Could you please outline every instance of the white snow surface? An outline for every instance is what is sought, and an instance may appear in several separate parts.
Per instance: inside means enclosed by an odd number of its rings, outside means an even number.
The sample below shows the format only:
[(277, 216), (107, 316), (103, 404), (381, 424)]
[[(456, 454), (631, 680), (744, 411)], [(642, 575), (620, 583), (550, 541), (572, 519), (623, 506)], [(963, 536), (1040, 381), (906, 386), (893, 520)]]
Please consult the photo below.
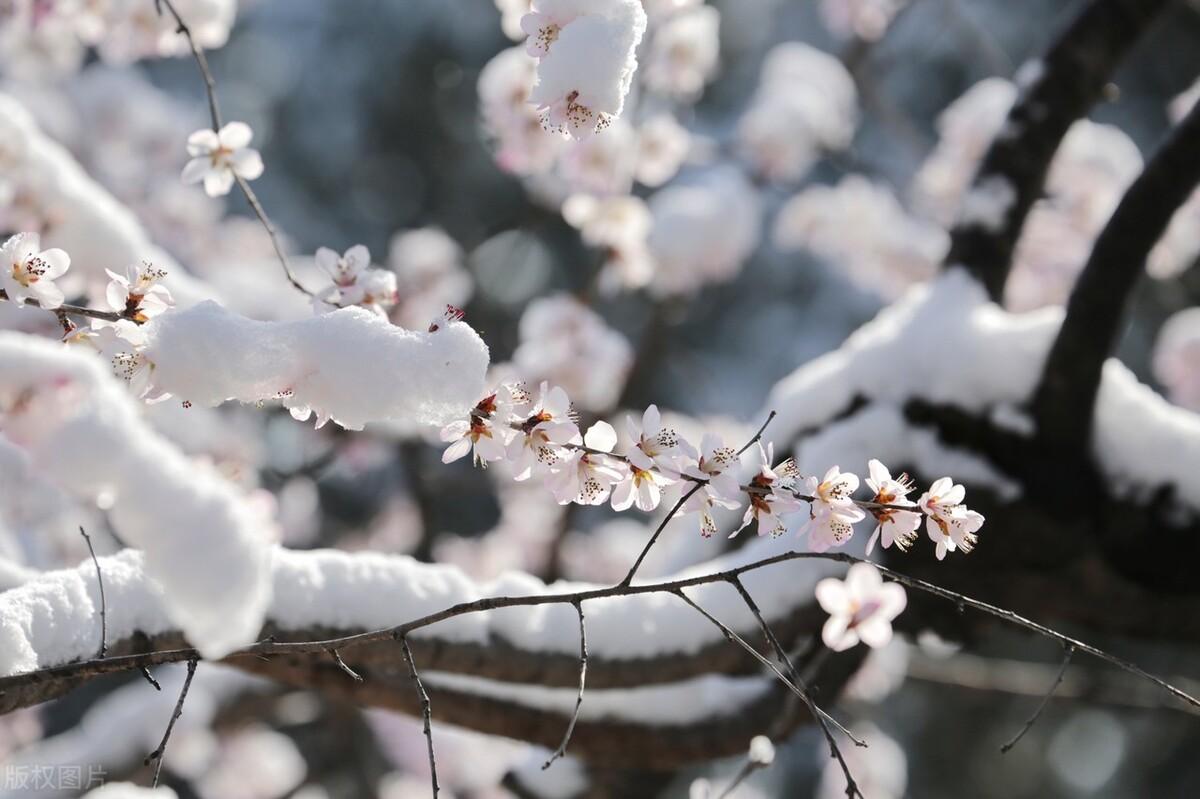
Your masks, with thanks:
[[(818, 471), (830, 463), (864, 462), (871, 457), (911, 460), (932, 477), (947, 474), (969, 483), (989, 485), (1011, 499), (1018, 488), (973, 454), (950, 449), (904, 423), (901, 408), (914, 397), (976, 413), (999, 413), (1007, 419), (1030, 398), (1062, 319), (1061, 307), (1012, 314), (987, 299), (982, 287), (961, 269), (952, 269), (930, 283), (915, 288), (849, 337), (841, 348), (807, 363), (776, 385), (765, 406), (779, 412), (769, 431), (777, 442), (794, 442), (802, 432), (823, 427), (819, 433), (796, 443), (801, 470)], [(1170, 404), (1113, 358), (1104, 367), (1097, 403), (1092, 447), (1097, 461), (1118, 494), (1140, 496), (1165, 484), (1174, 485), (1178, 499), (1190, 509), (1200, 508), (1200, 415)], [(827, 423), (859, 395), (872, 402), (872, 408), (833, 425)]]
[(465, 323), (450, 323), (431, 333), (405, 330), (359, 307), (347, 308), (301, 320), (281, 322), (255, 321), (234, 313), (211, 301), (186, 310), (165, 313), (148, 324), (146, 356), (154, 363), (154, 387), (196, 404), (213, 407), (229, 399), (252, 402), (279, 397), (300, 418), (306, 418), (310, 408), (320, 420), (330, 418), (348, 429), (360, 429), (368, 422), (414, 422), (439, 425), (464, 416), (483, 395), (489, 352), (479, 335)]
[[(285, 631), (323, 626), (347, 630), (383, 629), (485, 596), (554, 594), (597, 587), (585, 584), (556, 583), (550, 586), (524, 573), (508, 573), (486, 583), (476, 583), (455, 566), (421, 563), (408, 557), (332, 550), (296, 551), (275, 548), (272, 560), (273, 588), (266, 618)], [(98, 602), (93, 565), (88, 560), (75, 569), (47, 573), (0, 596), (0, 677), (94, 656), (98, 643)], [(595, 657), (632, 658), (691, 652), (723, 639), (719, 630), (677, 598), (663, 593), (591, 600), (585, 603), (589, 652)], [(515, 607), (454, 617), (412, 633), (452, 642), (488, 643), (494, 635), (525, 650), (577, 655), (579, 644), (577, 615), (569, 603), (529, 607)], [(126, 552), (99, 560), (105, 576), (110, 642), (125, 638), (138, 629), (151, 636), (176, 629), (163, 604), (164, 592), (143, 570), (141, 553)], [(817, 560), (788, 562), (748, 573), (742, 579), (769, 620), (783, 617), (793, 608), (811, 601), (817, 580), (843, 570), (836, 564)], [(736, 629), (751, 629), (756, 623), (731, 585), (711, 584), (688, 589), (689, 597)], [(785, 551), (789, 542), (762, 537), (735, 553), (690, 568), (676, 576), (707, 574)], [(246, 614), (227, 613), (231, 623)], [(219, 591), (209, 591), (216, 603)]]
[[(68, 493), (107, 506), (112, 525), (122, 540), (144, 552), (144, 572), (136, 604), (110, 610), (118, 617), (128, 613), (131, 630), (151, 597), (206, 657), (218, 657), (251, 641), (260, 629), (269, 594), (269, 557), (264, 520), (252, 510), (244, 495), (212, 468), (189, 459), (145, 423), (134, 400), (91, 354), (44, 339), (11, 332), (0, 335), (0, 436), (26, 451), (32, 469)], [(97, 603), (89, 593), (96, 576), (84, 570), (73, 578), (38, 579), (5, 594), (5, 609), (0, 614), (0, 674), (43, 665), (30, 641), (48, 633), (56, 648), (71, 640), (76, 657), (99, 644), (92, 619)], [(118, 559), (104, 584), (116, 590), (132, 563)]]

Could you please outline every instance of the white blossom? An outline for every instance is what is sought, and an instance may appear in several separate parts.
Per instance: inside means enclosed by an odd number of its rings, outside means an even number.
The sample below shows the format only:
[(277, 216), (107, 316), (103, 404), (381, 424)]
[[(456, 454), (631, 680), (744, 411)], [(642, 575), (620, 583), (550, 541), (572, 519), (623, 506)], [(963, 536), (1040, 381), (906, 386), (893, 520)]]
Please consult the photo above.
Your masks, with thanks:
[(742, 490), (732, 469), (738, 462), (736, 452), (731, 448), (724, 446), (719, 436), (706, 432), (702, 438), (700, 452), (694, 454), (695, 463), (687, 466), (682, 470), (684, 475), (692, 479), (705, 481), (703, 487), (691, 496), (683, 508), (684, 513), (699, 513), (699, 526), (702, 537), (710, 537), (718, 530), (713, 514), (713, 507), (736, 509), (742, 505)]
[(585, 505), (602, 505), (608, 501), (614, 484), (622, 480), (628, 472), (622, 463), (608, 456), (617, 444), (617, 433), (607, 422), (599, 421), (586, 431), (582, 439), (583, 449), (577, 448), (569, 452), (560, 463), (558, 471), (550, 475), (546, 482), (560, 505), (575, 502)]
[(1160, 330), (1153, 352), (1152, 365), (1155, 378), (1165, 387), (1171, 402), (1194, 411), (1200, 411), (1200, 308), (1188, 308), (1169, 317)]
[(854, 473), (842, 473), (837, 465), (829, 469), (820, 481), (815, 477), (806, 478), (801, 491), (810, 498), (810, 518), (798, 534), (809, 534), (809, 548), (815, 552), (823, 552), (833, 547), (845, 544), (853, 536), (853, 524), (865, 518), (865, 512), (853, 502), (852, 495), (859, 485), (859, 479)]
[(682, 440), (674, 429), (662, 425), (660, 413), (656, 405), (652, 404), (644, 410), (640, 423), (631, 416), (626, 416), (627, 431), (634, 445), (627, 455), (632, 466), (644, 470), (657, 470), (664, 475), (673, 479), (679, 476), (678, 462), (682, 453), (681, 446)]
[(500, 51), (481, 70), (477, 85), (480, 102), (480, 115), (486, 130), (493, 142), (496, 162), (501, 169), (521, 175), (531, 175), (545, 172), (553, 166), (565, 143), (559, 137), (547, 134), (543, 127), (542, 117), (529, 101), (536, 76), (536, 62), (519, 46)]
[(878, 540), (885, 550), (895, 543), (900, 550), (907, 550), (917, 537), (916, 531), (921, 521), (921, 515), (916, 509), (916, 504), (906, 496), (915, 488), (912, 481), (905, 473), (894, 479), (889, 471), (879, 460), (873, 459), (868, 462), (869, 476), (865, 482), (876, 493), (871, 501), (883, 505), (913, 507), (912, 511), (895, 508), (878, 508), (871, 511), (878, 523), (867, 545), (866, 554), (871, 553)]
[(66, 272), (70, 265), (70, 258), (66, 252), (57, 248), (40, 250), (40, 236), (35, 233), (18, 233), (8, 238), (0, 249), (0, 286), (14, 303), (22, 305), (29, 301), (36, 301), (41, 307), (49, 309), (59, 308), (65, 300), (64, 294), (54, 282)]
[(393, 306), (397, 299), (397, 278), (395, 273), (388, 270), (370, 268), (370, 251), (362, 244), (351, 247), (339, 256), (335, 251), (323, 247), (318, 249), (314, 259), (317, 266), (330, 277), (332, 284), (318, 293), (314, 299), (314, 308), (319, 312), (355, 305), (369, 309), (382, 316), (387, 316), (387, 309)]
[(562, 388), (543, 382), (532, 412), (521, 424), (508, 446), (507, 457), (513, 463), (514, 479), (519, 481), (528, 479), (535, 470), (548, 470), (557, 465), (563, 453), (563, 446), (579, 436), (568, 395)]
[(126, 315), (135, 322), (145, 322), (167, 310), (174, 305), (174, 301), (169, 290), (159, 282), (166, 276), (166, 272), (155, 267), (149, 261), (138, 264), (132, 264), (127, 267), (124, 274), (118, 274), (110, 270), (105, 270), (110, 279), (105, 292), (106, 302), (112, 310)]
[(193, 157), (184, 167), (182, 178), (185, 183), (203, 182), (205, 192), (212, 197), (228, 194), (237, 178), (252, 180), (258, 178), (263, 172), (263, 162), (258, 151), (249, 147), (253, 134), (251, 128), (243, 122), (230, 122), (217, 131), (206, 129), (196, 131), (188, 138), (187, 145), (188, 154)]
[(834, 651), (841, 651), (851, 648), (861, 642), (872, 648), (884, 647), (892, 638), (891, 622), (904, 610), (907, 600), (903, 587), (893, 582), (884, 582), (878, 569), (867, 563), (856, 563), (850, 567), (844, 581), (833, 578), (822, 579), (816, 586), (815, 593), (817, 601), (830, 616), (822, 630), (822, 640), (828, 648)]
[(958, 550), (967, 553), (972, 550), (976, 542), (975, 532), (982, 526), (985, 517), (962, 504), (965, 497), (965, 488), (948, 477), (943, 477), (933, 483), (929, 490), (920, 497), (918, 504), (926, 516), (927, 535), (936, 543), (936, 555), (939, 560), (944, 559), (946, 553)]
[(758, 522), (758, 535), (762, 536), (768, 533), (775, 537), (783, 534), (788, 527), (781, 517), (801, 509), (801, 503), (791, 493), (798, 475), (795, 462), (790, 458), (772, 467), (774, 443), (769, 443), (765, 449), (759, 441), (757, 448), (760, 462), (759, 471), (750, 481), (749, 504), (741, 525), (730, 537), (735, 537), (752, 522)]

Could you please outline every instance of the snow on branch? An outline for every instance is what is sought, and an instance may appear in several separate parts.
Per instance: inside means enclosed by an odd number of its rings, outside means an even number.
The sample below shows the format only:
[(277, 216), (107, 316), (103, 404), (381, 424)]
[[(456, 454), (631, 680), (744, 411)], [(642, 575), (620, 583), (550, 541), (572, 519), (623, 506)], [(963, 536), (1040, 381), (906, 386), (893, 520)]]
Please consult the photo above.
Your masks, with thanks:
[[(253, 640), (260, 629), (269, 594), (269, 552), (263, 532), (265, 525), (233, 486), (213, 470), (194, 463), (146, 425), (132, 399), (94, 357), (40, 338), (5, 332), (0, 335), (0, 435), (27, 451), (32, 467), (65, 490), (105, 507), (120, 538), (145, 553), (144, 578), (137, 586), (140, 600), (132, 603), (125, 594), (134, 587), (115, 570), (105, 569), (110, 630), (138, 628), (145, 607), (154, 604), (208, 657), (218, 657)], [(4, 612), (0, 612), (0, 672), (9, 673), (42, 665), (40, 648), (73, 650), (96, 640), (98, 601), (90, 595), (96, 578), (84, 571), (73, 579), (33, 580), (22, 590), (7, 592)]]
[(260, 322), (245, 318), (209, 301), (184, 311), (165, 313), (147, 326), (147, 346), (143, 354), (153, 389), (196, 404), (214, 406), (229, 399), (251, 402), (278, 399), (300, 420), (315, 414), (319, 425), (330, 419), (349, 429), (361, 429), (366, 423), (388, 421), (442, 424), (456, 416), (465, 415), (483, 390), (489, 351), (474, 329), (452, 318), (428, 332), (416, 332), (397, 327), (373, 313), (354, 306), (300, 321)]
[[(989, 485), (1005, 498), (1012, 498), (1020, 488), (977, 454), (947, 447), (931, 431), (915, 428), (905, 417), (904, 406), (912, 398), (988, 416), (997, 427), (1024, 436), (1033, 435), (1033, 422), (1026, 409), (1036, 389), (1048, 353), (1063, 318), (1062, 308), (1047, 308), (1025, 313), (1009, 313), (989, 300), (974, 279), (952, 271), (913, 291), (853, 334), (842, 347), (803, 366), (776, 386), (765, 404), (779, 411), (774, 430), (778, 441), (797, 442), (796, 457), (800, 470), (811, 471), (828, 462), (856, 463), (874, 457), (891, 462), (907, 462), (927, 474), (953, 473), (968, 484)], [(1134, 376), (1122, 363), (1111, 359), (1105, 364), (1097, 399), (1092, 451), (1113, 492), (1119, 496), (1142, 496), (1165, 485), (1174, 486), (1176, 499), (1188, 507), (1200, 510), (1200, 475), (1193, 465), (1200, 461), (1200, 422), (1192, 412), (1173, 406)], [(932, 353), (927, 358), (910, 358), (912, 352)]]

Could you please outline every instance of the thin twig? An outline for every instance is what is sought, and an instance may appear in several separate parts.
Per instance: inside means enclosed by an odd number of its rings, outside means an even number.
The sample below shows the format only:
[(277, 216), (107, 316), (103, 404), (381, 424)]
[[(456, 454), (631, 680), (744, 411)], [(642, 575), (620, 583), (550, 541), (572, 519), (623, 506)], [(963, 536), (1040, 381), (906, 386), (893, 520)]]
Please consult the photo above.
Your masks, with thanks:
[(1044, 696), (1033, 714), (1013, 738), (1000, 747), (1000, 751), (1005, 754), (1014, 747), (1036, 722), (1048, 704), (1052, 696), (1063, 680), (1075, 651), (1075, 646), (1068, 644), (1064, 647), (1065, 651), (1062, 663), (1052, 684)]
[(733, 791), (746, 779), (757, 770), (766, 767), (763, 763), (758, 762), (754, 760), (748, 760), (741, 768), (727, 787), (718, 795), (717, 799), (724, 799), (732, 795)]
[(423, 722), (423, 729), (427, 742), (432, 790), (432, 794), (435, 799), (439, 793), (436, 759), (432, 735), (432, 721), (431, 704), (425, 688), (421, 680), (406, 636), (402, 635), (397, 638), (401, 644), (403, 654), (421, 706)]
[(176, 23), (176, 33), (184, 36), (199, 67), (205, 86), (209, 108), (213, 132), (219, 131), (223, 124), (216, 94), (216, 86), (215, 81), (202, 48), (197, 43), (190, 29), (176, 9), (171, 0), (154, 0), (157, 13), (161, 16), (164, 5)]
[(99, 590), (100, 606), (101, 637), (98, 658), (104, 658), (107, 653), (106, 604), (104, 586), (101, 569), (89, 536), (81, 524), (79, 530), (86, 543), (95, 568)]
[[(154, 0), (157, 12), (162, 15), (164, 6), (176, 23), (176, 32), (184, 36), (186, 40), (203, 79), (208, 103), (212, 130), (219, 133), (223, 125), (216, 92), (216, 82), (203, 50), (196, 41), (190, 29), (181, 16), (171, 0)], [(257, 196), (243, 177), (234, 173), (235, 180), (250, 206), (268, 234), (277, 257), (289, 282), (299, 291), (307, 296), (312, 297), (313, 293), (304, 287), (295, 277), (281, 243), (276, 229), (265, 212)]]
[(580, 714), (586, 682), (587, 663), (588, 659), (586, 639), (585, 621), (581, 602), (573, 603), (578, 615), (580, 638), (580, 661), (579, 684), (575, 707), (570, 718), (563, 740), (548, 760), (543, 764), (542, 769), (548, 769), (554, 761), (564, 756)]
[(155, 679), (146, 666), (140, 666), (139, 671), (142, 677), (156, 690), (161, 692), (162, 688), (160, 683)]
[[(107, 311), (69, 304), (63, 304), (53, 309), (45, 309), (61, 317), (62, 314), (69, 314), (111, 322), (115, 322), (127, 319), (136, 323), (137, 321), (119, 312)], [(24, 304), (31, 307), (42, 308), (40, 302), (34, 299), (26, 298)], [(5, 290), (0, 289), (0, 300), (6, 301), (10, 299)]]
[[(656, 528), (645, 545), (627, 574), (618, 585), (622, 586), (629, 586), (647, 555), (656, 542), (667, 525), (691, 497), (707, 484), (706, 481), (697, 481), (690, 490), (684, 493)], [(735, 458), (739, 457), (760, 440), (767, 427), (777, 414), (773, 409), (752, 438), (735, 453)]]
[(810, 713), (820, 726), (830, 750), (830, 756), (837, 761), (843, 772), (847, 785), (846, 791), (848, 797), (861, 796), (861, 791), (853, 777), (848, 764), (844, 758), (830, 728), (829, 721), (833, 721), (839, 729), (858, 744), (853, 735), (843, 726), (818, 707), (810, 695), (807, 686), (786, 651), (765, 619), (753, 598), (740, 579), (734, 576), (730, 581), (754, 616), (768, 642), (787, 669), (789, 677), (800, 688), (802, 700), (808, 708)]
[[(716, 626), (728, 640), (738, 645), (771, 671), (790, 691), (807, 704), (809, 700), (805, 691), (787, 677), (774, 662), (764, 656), (754, 647), (747, 642), (738, 634), (687, 596), (682, 589), (672, 592)], [(866, 743), (839, 726), (857, 746), (866, 747)], [(820, 717), (826, 714), (818, 708), (814, 716)]]
[(342, 658), (338, 650), (335, 648), (329, 650), (331, 655), (339, 669), (358, 682), (363, 682), (363, 677), (348, 666)]
[(176, 722), (182, 714), (183, 707), (196, 671), (198, 660), (194, 658), (187, 662), (187, 673), (178, 699), (159, 746), (144, 760), (144, 765), (148, 765), (152, 762), (156, 763), (151, 787), (157, 787), (159, 780), (166, 748)]

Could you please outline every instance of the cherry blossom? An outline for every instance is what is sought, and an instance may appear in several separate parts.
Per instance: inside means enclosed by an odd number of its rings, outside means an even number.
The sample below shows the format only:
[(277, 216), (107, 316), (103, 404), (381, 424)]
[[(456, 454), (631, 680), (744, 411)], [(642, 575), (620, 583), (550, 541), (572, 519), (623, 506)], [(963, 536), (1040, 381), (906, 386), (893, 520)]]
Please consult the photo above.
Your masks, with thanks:
[(786, 531), (787, 526), (781, 517), (801, 509), (801, 503), (790, 493), (799, 475), (794, 461), (790, 458), (772, 467), (774, 445), (769, 442), (765, 449), (759, 441), (758, 448), (760, 462), (759, 471), (750, 481), (749, 504), (741, 525), (729, 538), (735, 537), (752, 522), (757, 522), (759, 535), (770, 534), (777, 537)]
[(710, 537), (716, 532), (717, 526), (711, 510), (715, 507), (735, 509), (741, 506), (742, 491), (736, 476), (731, 470), (738, 462), (736, 452), (731, 448), (724, 446), (719, 436), (706, 432), (702, 439), (700, 452), (695, 454), (695, 463), (684, 468), (683, 474), (693, 479), (705, 481), (703, 488), (694, 494), (682, 508), (685, 513), (698, 513), (701, 536)]
[(907, 600), (903, 587), (893, 582), (885, 583), (878, 569), (867, 563), (856, 563), (849, 568), (845, 580), (827, 578), (820, 581), (815, 588), (816, 600), (830, 616), (822, 630), (822, 640), (829, 649), (836, 652), (852, 648), (861, 641), (873, 649), (885, 646), (892, 638), (891, 622), (904, 610)]
[(70, 267), (70, 258), (66, 252), (57, 248), (40, 250), (40, 236), (35, 233), (18, 233), (8, 238), (0, 249), (0, 289), (4, 290), (11, 301), (21, 306), (30, 301), (36, 301), (42, 308), (53, 309), (61, 306), (65, 298), (63, 292), (55, 285), (54, 280), (62, 276)]
[(681, 452), (680, 446), (681, 440), (675, 430), (662, 427), (661, 415), (656, 405), (652, 404), (643, 413), (640, 424), (631, 416), (626, 417), (627, 431), (634, 444), (628, 455), (630, 464), (637, 469), (644, 470), (656, 469), (665, 476), (674, 479), (679, 475), (677, 465)]
[(110, 270), (105, 270), (110, 279), (105, 292), (106, 302), (112, 310), (123, 314), (134, 322), (145, 322), (167, 310), (175, 303), (169, 290), (159, 282), (166, 276), (166, 272), (153, 266), (150, 262), (129, 265), (123, 274), (118, 274)]
[[(867, 545), (866, 554), (871, 553), (878, 540), (885, 550), (895, 543), (900, 550), (907, 550), (917, 538), (916, 530), (920, 526), (921, 514), (915, 510), (911, 511), (894, 508), (871, 508), (872, 514), (878, 523)], [(884, 505), (910, 507), (916, 508), (916, 504), (906, 497), (915, 488), (914, 483), (905, 473), (894, 479), (889, 471), (879, 460), (873, 459), (868, 462), (869, 476), (865, 482), (875, 493), (872, 502)]]
[(623, 464), (605, 454), (611, 453), (617, 442), (617, 433), (607, 422), (599, 421), (586, 432), (582, 440), (583, 448), (571, 450), (562, 460), (559, 470), (548, 478), (547, 483), (559, 504), (575, 502), (585, 505), (602, 505), (608, 501), (614, 484), (622, 480), (628, 474)]
[(182, 178), (185, 183), (203, 182), (205, 191), (211, 197), (228, 194), (237, 178), (252, 180), (263, 174), (264, 166), (259, 152), (248, 146), (253, 136), (251, 128), (243, 122), (230, 122), (218, 131), (207, 129), (198, 130), (188, 137), (187, 150), (192, 159), (184, 167)]
[(943, 477), (933, 483), (929, 490), (920, 497), (917, 504), (926, 515), (926, 527), (929, 538), (936, 543), (936, 555), (939, 560), (944, 559), (946, 553), (958, 550), (968, 553), (972, 550), (977, 540), (975, 534), (984, 523), (984, 517), (962, 504), (965, 497), (965, 488), (948, 477)]
[(340, 256), (335, 251), (323, 247), (318, 249), (314, 259), (317, 266), (331, 278), (332, 284), (317, 294), (314, 300), (314, 308), (320, 312), (353, 305), (364, 307), (383, 316), (387, 315), (386, 309), (393, 306), (397, 299), (397, 279), (395, 273), (388, 270), (370, 268), (370, 252), (364, 245), (359, 244), (351, 247)]
[(560, 461), (564, 446), (579, 435), (568, 396), (562, 388), (543, 382), (533, 411), (520, 425), (507, 450), (508, 459), (512, 462), (516, 480), (521, 481), (529, 478), (536, 469), (550, 469)]
[(854, 503), (852, 496), (859, 485), (859, 479), (854, 473), (842, 473), (837, 465), (829, 469), (820, 481), (815, 477), (806, 478), (802, 488), (803, 493), (810, 497), (810, 519), (799, 532), (800, 536), (808, 533), (810, 550), (817, 552), (823, 552), (847, 542), (853, 536), (853, 524), (865, 518), (865, 512)]
[(634, 505), (640, 510), (647, 512), (654, 510), (662, 500), (662, 489), (675, 483), (675, 479), (653, 469), (639, 467), (631, 461), (629, 465), (629, 471), (612, 491), (612, 506), (614, 510), (623, 511)]
[(501, 460), (506, 456), (506, 448), (508, 441), (512, 436), (512, 431), (497, 427), (492, 420), (499, 408), (496, 392), (479, 401), (472, 411), (469, 421), (455, 421), (443, 428), (440, 434), (443, 441), (454, 442), (443, 452), (442, 463), (450, 463), (463, 457), (474, 448), (474, 465), (485, 466), (489, 462)]

